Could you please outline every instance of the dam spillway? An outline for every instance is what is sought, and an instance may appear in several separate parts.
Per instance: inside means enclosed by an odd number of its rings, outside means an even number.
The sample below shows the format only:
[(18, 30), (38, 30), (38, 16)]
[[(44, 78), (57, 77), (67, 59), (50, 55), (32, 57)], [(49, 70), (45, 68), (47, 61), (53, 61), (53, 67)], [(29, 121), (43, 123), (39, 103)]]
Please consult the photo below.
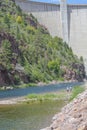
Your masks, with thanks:
[(26, 0), (15, 0), (18, 5), (27, 13), (31, 13), (38, 19), (39, 23), (43, 25), (48, 28), (48, 29), (50, 33), (53, 37), (56, 36), (63, 38), (63, 40), (67, 42), (74, 52), (74, 53), (80, 57), (81, 56), (83, 56), (85, 63), (86, 67), (87, 65), (87, 31), (87, 5), (85, 4), (67, 4), (66, 0), (61, 0), (60, 4), (55, 4), (47, 3), (37, 2)]

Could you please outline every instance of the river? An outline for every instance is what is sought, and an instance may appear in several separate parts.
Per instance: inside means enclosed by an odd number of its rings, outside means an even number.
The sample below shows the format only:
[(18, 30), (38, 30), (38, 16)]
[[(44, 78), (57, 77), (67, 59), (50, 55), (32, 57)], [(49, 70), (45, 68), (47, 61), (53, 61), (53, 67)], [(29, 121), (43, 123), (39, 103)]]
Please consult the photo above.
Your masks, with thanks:
[[(40, 130), (42, 128), (49, 126), (51, 124), (51, 120), (55, 113), (56, 114), (59, 110), (60, 112), (61, 108), (67, 103), (64, 101), (43, 101), (45, 102), (30, 104), (24, 104), (6, 105), (0, 105), (0, 130)], [(68, 87), (72, 87), (76, 85), (80, 85), (83, 83), (63, 83), (61, 84), (51, 85), (35, 87), (31, 87), (23, 89), (16, 89), (12, 90), (0, 91), (0, 98), (2, 101), (2, 98), (7, 98), (23, 96), (30, 93), (42, 93), (58, 91), (62, 89), (66, 89), (67, 85)]]
[(49, 126), (51, 124), (51, 120), (53, 116), (56, 112), (60, 111), (60, 110), (64, 105), (65, 103), (62, 101), (49, 101), (44, 102), (35, 104), (28, 104), (12, 105), (0, 105), (0, 130), (40, 130), (42, 128)]
[(65, 89), (68, 87), (73, 87), (77, 85), (81, 85), (84, 83), (82, 82), (74, 82), (70, 83), (66, 83), (52, 84), (43, 86), (31, 87), (24, 88), (18, 89), (17, 87), (17, 89), (2, 91), (0, 91), (0, 99), (5, 98), (19, 97), (24, 96), (28, 94), (36, 93), (36, 94), (40, 93), (55, 92), (60, 90)]

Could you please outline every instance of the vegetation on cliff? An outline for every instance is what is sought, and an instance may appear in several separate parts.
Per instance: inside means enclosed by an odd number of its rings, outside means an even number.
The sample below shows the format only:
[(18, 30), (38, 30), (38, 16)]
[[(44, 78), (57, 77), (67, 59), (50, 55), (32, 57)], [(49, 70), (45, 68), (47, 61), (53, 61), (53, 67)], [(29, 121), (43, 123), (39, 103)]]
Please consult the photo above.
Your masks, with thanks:
[(71, 48), (60, 38), (56, 37), (52, 38), (47, 29), (47, 28), (39, 24), (37, 20), (32, 14), (28, 15), (23, 12), (22, 11), (19, 6), (16, 5), (14, 0), (1, 0), (0, 3), (0, 86), (6, 85), (17, 84), (33, 82), (36, 83), (41, 81), (44, 82), (55, 80), (66, 80), (64, 79), (71, 80), (71, 79), (82, 80), (85, 76), (85, 72), (82, 58), (78, 59), (76, 55), (74, 55)]

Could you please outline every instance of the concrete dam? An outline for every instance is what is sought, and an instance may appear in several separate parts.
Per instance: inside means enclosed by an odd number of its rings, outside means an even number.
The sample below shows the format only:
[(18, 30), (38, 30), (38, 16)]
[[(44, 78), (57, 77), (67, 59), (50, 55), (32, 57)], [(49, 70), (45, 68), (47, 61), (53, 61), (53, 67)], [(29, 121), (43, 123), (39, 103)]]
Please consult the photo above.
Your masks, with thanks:
[(67, 1), (65, 0), (61, 0), (60, 3), (61, 4), (55, 4), (47, 3), (37, 2), (26, 0), (15, 0), (18, 5), (27, 13), (31, 13), (38, 19), (39, 23), (47, 27), (50, 33), (53, 37), (56, 36), (63, 38), (64, 42), (65, 40), (73, 50), (75, 54), (79, 56), (83, 56), (86, 65), (87, 67), (87, 5), (85, 4), (67, 4)]

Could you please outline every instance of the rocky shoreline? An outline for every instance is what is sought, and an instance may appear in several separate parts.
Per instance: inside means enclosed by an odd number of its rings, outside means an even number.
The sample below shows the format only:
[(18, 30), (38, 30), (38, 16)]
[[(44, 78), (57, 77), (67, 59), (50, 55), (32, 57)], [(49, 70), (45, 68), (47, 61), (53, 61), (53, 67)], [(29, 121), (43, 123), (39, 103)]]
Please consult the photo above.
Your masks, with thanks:
[(75, 99), (64, 107), (61, 111), (61, 112), (55, 115), (52, 120), (52, 124), (48, 127), (40, 130), (87, 130), (87, 89), (86, 91), (78, 95), (76, 99)]

